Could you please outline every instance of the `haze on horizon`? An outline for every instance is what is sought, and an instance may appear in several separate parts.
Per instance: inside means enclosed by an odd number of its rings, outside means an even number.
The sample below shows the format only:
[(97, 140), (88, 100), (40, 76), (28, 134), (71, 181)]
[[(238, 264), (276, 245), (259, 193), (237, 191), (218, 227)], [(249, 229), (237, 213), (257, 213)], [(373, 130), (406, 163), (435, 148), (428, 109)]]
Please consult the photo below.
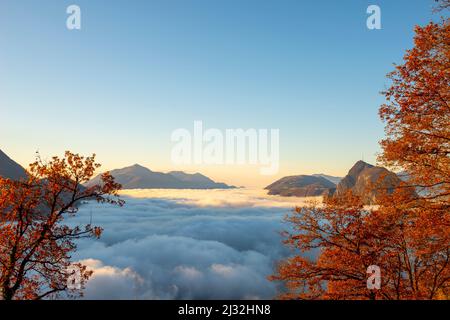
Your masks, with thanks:
[[(285, 175), (323, 173), (342, 177), (359, 158), (374, 163), (384, 131), (376, 113), (384, 98), (379, 93), (387, 83), (385, 76), (392, 68), (392, 63), (400, 62), (404, 50), (411, 47), (414, 24), (423, 24), (432, 19), (431, 11), (432, 1), (376, 1), (382, 11), (382, 30), (367, 30), (366, 25), (368, 1), (330, 2), (320, 10), (314, 3), (287, 0), (282, 7), (275, 1), (214, 1), (198, 0), (186, 2), (181, 0), (142, 2), (125, 5), (124, 1), (75, 1), (82, 11), (82, 30), (68, 31), (65, 25), (67, 1), (46, 1), (22, 3), (8, 0), (0, 2), (0, 115), (2, 119), (0, 149), (26, 168), (38, 149), (44, 158), (59, 155), (68, 150), (87, 155), (95, 152), (104, 172), (138, 163), (155, 171), (183, 170), (187, 172), (199, 172), (215, 180), (229, 184), (262, 187)], [(195, 120), (202, 120), (205, 127), (223, 130), (237, 128), (280, 129), (280, 170), (276, 176), (260, 176), (259, 166), (199, 165), (175, 166), (170, 162), (171, 133), (178, 128), (191, 129)]]

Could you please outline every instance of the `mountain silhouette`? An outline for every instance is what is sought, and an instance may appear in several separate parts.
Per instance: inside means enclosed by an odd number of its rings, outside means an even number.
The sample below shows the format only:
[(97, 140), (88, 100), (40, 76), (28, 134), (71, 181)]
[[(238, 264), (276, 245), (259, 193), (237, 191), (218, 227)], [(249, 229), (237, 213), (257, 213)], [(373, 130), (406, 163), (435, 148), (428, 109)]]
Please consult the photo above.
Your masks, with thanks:
[(322, 174), (313, 174), (312, 176), (318, 177), (322, 177), (330, 181), (336, 185), (342, 180), (342, 177), (338, 177), (324, 174), (320, 173)]
[(329, 195), (340, 196), (349, 191), (356, 195), (360, 196), (365, 204), (375, 204), (379, 195), (385, 192), (389, 194), (405, 179), (402, 175), (398, 175), (383, 167), (374, 166), (363, 161), (357, 161), (344, 178), (335, 177), (322, 174), (290, 176), (278, 180), (265, 188), (271, 195), (292, 196), (300, 196), (300, 197)]
[(333, 194), (336, 188), (336, 184), (325, 178), (321, 176), (303, 175), (296, 176), (292, 176), (284, 177), (278, 180), (265, 188), (265, 189), (269, 190), (269, 195), (294, 196), (303, 197), (316, 196), (329, 195)]
[(24, 168), (10, 158), (1, 150), (0, 151), (0, 176), (4, 178), (8, 178), (14, 180), (19, 180), (23, 178), (26, 178), (26, 172)]
[(339, 196), (350, 190), (355, 194), (361, 197), (366, 204), (375, 204), (378, 196), (383, 192), (392, 193), (394, 190), (402, 181), (397, 174), (394, 173), (383, 167), (374, 166), (365, 162), (360, 160), (351, 168), (346, 176), (341, 180), (337, 186), (335, 195)]
[[(173, 171), (168, 173), (156, 172), (149, 169), (138, 164), (135, 165), (110, 171), (111, 175), (115, 178), (115, 181), (121, 184), (123, 189), (154, 189), (158, 188), (165, 189), (224, 189), (235, 188), (222, 183), (218, 183), (199, 173), (192, 174), (188, 174), (181, 171)], [(84, 185), (89, 186), (101, 183), (100, 174)]]

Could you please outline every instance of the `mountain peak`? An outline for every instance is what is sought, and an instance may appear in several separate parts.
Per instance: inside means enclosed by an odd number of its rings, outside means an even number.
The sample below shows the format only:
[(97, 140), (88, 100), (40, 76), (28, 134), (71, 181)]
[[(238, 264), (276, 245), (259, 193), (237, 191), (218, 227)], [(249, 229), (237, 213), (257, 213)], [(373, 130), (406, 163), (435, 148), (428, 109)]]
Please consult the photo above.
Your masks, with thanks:
[(139, 164), (135, 164), (128, 167), (126, 167), (122, 169), (119, 170), (128, 170), (140, 172), (153, 172), (150, 169)]
[[(134, 165), (120, 169), (111, 170), (111, 175), (115, 178), (117, 182), (121, 184), (124, 189), (148, 189), (157, 188), (180, 189), (227, 189), (233, 187), (222, 183), (217, 183), (205, 176), (199, 173), (189, 174), (182, 171), (173, 171), (168, 173), (155, 172), (139, 164), (134, 164)], [(88, 186), (100, 183), (100, 178), (97, 176), (85, 185)]]
[(354, 165), (355, 166), (367, 166), (372, 167), (374, 166), (362, 160), (358, 160)]
[(0, 151), (0, 176), (11, 179), (16, 180), (27, 177), (26, 176), (26, 172), (24, 168), (10, 158), (1, 150)]
[[(337, 196), (343, 195), (345, 192), (350, 191), (357, 195), (359, 195), (366, 204), (373, 204), (377, 202), (377, 198), (381, 192), (380, 190), (385, 190), (389, 193), (392, 193), (395, 188), (402, 182), (396, 174), (383, 167), (374, 166), (359, 159), (355, 164), (337, 186), (336, 193)], [(375, 183), (378, 187), (374, 187)]]
[(148, 168), (136, 163), (137, 164), (135, 164), (130, 167), (134, 168), (145, 169), (150, 170)]
[(356, 162), (349, 171), (347, 175), (353, 178), (356, 178), (363, 170), (373, 168), (374, 166), (361, 160), (360, 160)]
[(269, 190), (269, 195), (293, 196), (304, 197), (313, 196), (328, 195), (333, 193), (335, 189), (336, 185), (332, 182), (322, 176), (302, 175), (296, 176), (289, 176), (281, 178), (265, 188), (265, 189)]

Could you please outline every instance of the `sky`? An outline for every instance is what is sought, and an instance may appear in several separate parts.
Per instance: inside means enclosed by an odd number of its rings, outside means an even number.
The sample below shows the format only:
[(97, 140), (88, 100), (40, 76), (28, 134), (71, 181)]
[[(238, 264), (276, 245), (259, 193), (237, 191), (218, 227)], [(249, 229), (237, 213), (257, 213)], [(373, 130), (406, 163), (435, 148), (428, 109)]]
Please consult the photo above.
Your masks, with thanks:
[[(201, 172), (216, 180), (236, 185), (264, 186), (285, 175), (321, 173), (342, 176), (360, 159), (374, 163), (384, 131), (376, 111), (384, 99), (380, 93), (388, 84), (386, 74), (393, 69), (393, 63), (400, 63), (405, 50), (412, 47), (414, 25), (423, 25), (438, 17), (432, 14), (433, 0), (350, 0), (342, 1), (172, 0), (156, 1), (52, 0), (34, 1), (0, 0), (0, 149), (24, 166), (33, 161), (35, 152), (39, 151), (44, 158), (59, 155), (68, 150), (87, 155), (95, 152), (104, 171), (138, 163), (156, 171), (184, 170), (190, 172)], [(263, 176), (256, 165), (177, 165), (171, 162), (172, 132), (180, 127), (192, 130), (195, 120), (202, 120), (204, 128), (231, 129), (280, 129), (280, 169), (274, 176)], [(381, 7), (382, 30), (368, 30), (366, 8), (372, 3)], [(66, 28), (67, 8), (72, 3), (81, 8), (81, 30), (70, 30)]]

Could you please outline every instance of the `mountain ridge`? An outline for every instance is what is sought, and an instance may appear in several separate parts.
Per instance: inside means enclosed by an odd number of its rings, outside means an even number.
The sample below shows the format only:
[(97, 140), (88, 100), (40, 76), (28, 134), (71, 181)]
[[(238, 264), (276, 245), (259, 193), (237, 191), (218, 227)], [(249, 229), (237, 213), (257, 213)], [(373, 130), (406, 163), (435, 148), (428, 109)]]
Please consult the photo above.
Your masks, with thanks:
[(270, 191), (268, 193), (269, 195), (292, 196), (304, 197), (330, 195), (333, 194), (336, 188), (335, 184), (329, 180), (321, 176), (307, 175), (296, 175), (284, 177), (267, 186), (265, 189)]
[(342, 177), (333, 176), (321, 173), (319, 174), (312, 174), (312, 176), (321, 177), (322, 177), (330, 181), (336, 185), (344, 178)]
[(340, 182), (337, 186), (335, 196), (342, 196), (345, 192), (350, 191), (361, 197), (364, 203), (369, 204), (376, 204), (378, 196), (385, 191), (389, 194), (393, 192), (396, 187), (401, 184), (402, 180), (397, 174), (383, 167), (371, 165), (359, 159), (353, 166), (348, 173)]
[[(115, 178), (116, 182), (120, 183), (123, 189), (226, 189), (235, 188), (234, 186), (230, 186), (220, 182), (216, 182), (209, 178), (199, 173), (190, 174), (182, 171), (171, 171), (167, 173), (153, 171), (139, 164), (134, 165), (118, 169), (111, 170), (110, 174)], [(84, 185), (88, 187), (94, 184), (98, 184), (101, 182), (100, 177), (102, 175), (98, 175)]]
[(349, 191), (361, 197), (364, 203), (369, 204), (375, 204), (380, 193), (385, 190), (389, 195), (402, 181), (401, 177), (385, 168), (372, 165), (359, 159), (351, 168), (346, 176), (342, 178), (330, 176), (324, 174), (302, 175), (284, 177), (278, 180), (266, 187), (270, 194), (285, 196), (298, 196), (302, 197), (313, 196), (322, 196), (326, 195), (333, 196), (340, 196)]
[(0, 149), (0, 176), (6, 178), (14, 180), (19, 180), (23, 178), (26, 178), (26, 171), (23, 167), (13, 160), (8, 156)]

